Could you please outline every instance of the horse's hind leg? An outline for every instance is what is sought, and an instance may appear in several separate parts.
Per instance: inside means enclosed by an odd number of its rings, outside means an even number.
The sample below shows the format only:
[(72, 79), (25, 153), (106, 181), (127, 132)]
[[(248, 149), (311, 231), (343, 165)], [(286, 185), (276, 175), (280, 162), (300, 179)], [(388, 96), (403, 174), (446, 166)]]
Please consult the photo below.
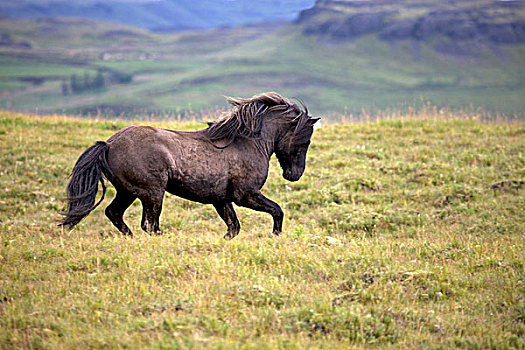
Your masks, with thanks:
[(124, 211), (129, 207), (132, 203), (137, 198), (127, 191), (123, 189), (118, 189), (116, 195), (114, 199), (106, 209), (105, 214), (119, 231), (128, 236), (132, 236), (132, 232), (123, 220)]
[(161, 195), (152, 196), (148, 197), (140, 198), (142, 203), (143, 208), (143, 212), (142, 217), (141, 226), (144, 231), (148, 233), (153, 233), (159, 235), (162, 233), (160, 230), (159, 220), (162, 208), (162, 205), (164, 193), (163, 191)]
[(220, 216), (226, 224), (228, 228), (228, 230), (224, 237), (226, 239), (231, 239), (235, 237), (239, 233), (240, 229), (240, 225), (233, 207), (232, 203), (221, 203), (217, 204), (214, 204), (214, 206)]

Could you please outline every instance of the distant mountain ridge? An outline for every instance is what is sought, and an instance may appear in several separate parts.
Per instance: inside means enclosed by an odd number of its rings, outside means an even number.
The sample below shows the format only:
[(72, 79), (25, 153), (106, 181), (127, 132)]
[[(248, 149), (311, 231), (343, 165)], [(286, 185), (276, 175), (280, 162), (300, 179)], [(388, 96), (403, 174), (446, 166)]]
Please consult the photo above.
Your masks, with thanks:
[(77, 17), (115, 22), (140, 27), (154, 31), (171, 31), (205, 29), (217, 27), (230, 27), (270, 21), (292, 21), (300, 11), (313, 5), (315, 0), (263, 0), (259, 1), (241, 0), (107, 0), (103, 1), (95, 0), (0, 0), (0, 18), (36, 18)]
[(459, 0), (431, 1), (427, 0), (405, 0), (401, 1), (387, 0), (363, 1), (319, 0), (314, 7), (301, 12), (296, 22), (304, 26), (303, 32), (308, 35), (317, 35), (337, 40), (347, 40), (370, 34), (377, 34), (381, 39), (391, 41), (407, 39), (422, 41), (438, 36), (456, 41), (472, 40), (477, 41), (486, 41), (498, 44), (516, 44), (525, 42), (525, 1)]

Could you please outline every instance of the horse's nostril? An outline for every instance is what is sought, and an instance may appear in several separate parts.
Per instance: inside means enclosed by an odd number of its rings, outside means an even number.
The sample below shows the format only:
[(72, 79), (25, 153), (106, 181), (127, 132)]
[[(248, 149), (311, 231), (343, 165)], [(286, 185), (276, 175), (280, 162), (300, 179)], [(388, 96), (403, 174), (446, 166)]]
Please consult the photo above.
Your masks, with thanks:
[(295, 172), (291, 170), (287, 170), (283, 172), (283, 176), (286, 180), (294, 182), (299, 180), (302, 175), (302, 171), (297, 171)]

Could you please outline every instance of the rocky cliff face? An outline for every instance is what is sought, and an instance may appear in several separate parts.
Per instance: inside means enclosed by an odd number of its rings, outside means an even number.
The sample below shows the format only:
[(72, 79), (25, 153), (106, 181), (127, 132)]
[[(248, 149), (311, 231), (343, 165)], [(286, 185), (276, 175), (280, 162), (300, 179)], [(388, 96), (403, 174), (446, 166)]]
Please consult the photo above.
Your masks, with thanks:
[(303, 26), (304, 34), (323, 36), (338, 40), (346, 40), (369, 34), (377, 34), (382, 40), (426, 40), (435, 36), (445, 37), (455, 41), (467, 40), (488, 41), (499, 44), (516, 44), (525, 42), (525, 1), (450, 0), (446, 1), (424, 1), (406, 0), (402, 1), (384, 0), (358, 1), (326, 0), (319, 0), (313, 8), (301, 12), (296, 22)]

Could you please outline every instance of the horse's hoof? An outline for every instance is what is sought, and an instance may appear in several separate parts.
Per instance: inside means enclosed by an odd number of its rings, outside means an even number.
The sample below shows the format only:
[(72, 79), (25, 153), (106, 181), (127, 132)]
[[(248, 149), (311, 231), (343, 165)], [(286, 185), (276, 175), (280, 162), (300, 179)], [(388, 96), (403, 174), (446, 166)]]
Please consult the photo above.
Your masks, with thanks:
[(274, 231), (273, 234), (276, 236), (280, 236), (282, 232), (278, 231)]
[(163, 231), (159, 231), (161, 230), (157, 231), (151, 231), (147, 233), (151, 236), (159, 236), (163, 235)]
[(229, 232), (223, 236), (224, 239), (229, 240), (233, 239), (233, 238)]

